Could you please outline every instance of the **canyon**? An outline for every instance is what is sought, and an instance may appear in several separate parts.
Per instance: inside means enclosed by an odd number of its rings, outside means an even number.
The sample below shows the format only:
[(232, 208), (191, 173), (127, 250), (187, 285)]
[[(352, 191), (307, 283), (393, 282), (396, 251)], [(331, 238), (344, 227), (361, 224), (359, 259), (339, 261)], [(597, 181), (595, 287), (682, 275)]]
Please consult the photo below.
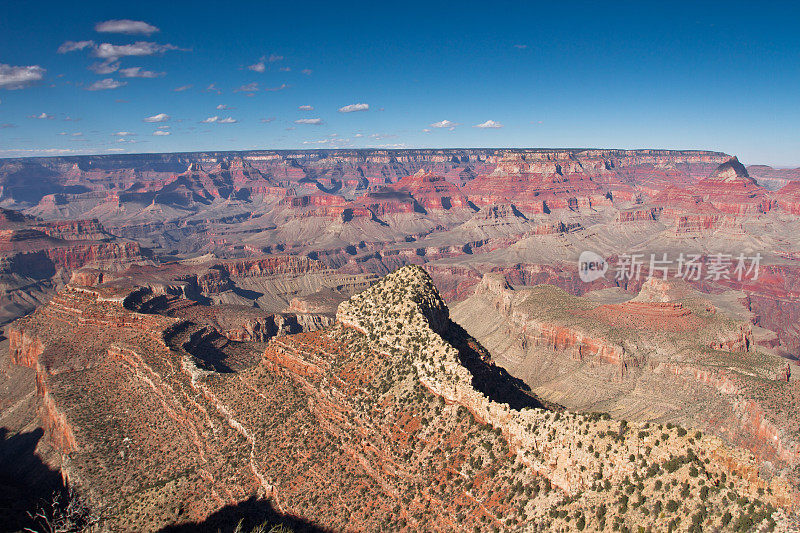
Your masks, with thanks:
[[(566, 149), (367, 150), (255, 151), (0, 159), (0, 327), (0, 425), (11, 440), (39, 434), (34, 456), (79, 492), (111, 531), (156, 531), (172, 527), (228, 527), (210, 521), (251, 501), (264, 502), (272, 516), (302, 530), (572, 530), (580, 523), (587, 530), (729, 528), (791, 529), (797, 524), (800, 480), (798, 389), (800, 342), (800, 172), (757, 165), (745, 167), (735, 156), (709, 151)], [(587, 281), (578, 258), (590, 251), (607, 262), (608, 272)]]

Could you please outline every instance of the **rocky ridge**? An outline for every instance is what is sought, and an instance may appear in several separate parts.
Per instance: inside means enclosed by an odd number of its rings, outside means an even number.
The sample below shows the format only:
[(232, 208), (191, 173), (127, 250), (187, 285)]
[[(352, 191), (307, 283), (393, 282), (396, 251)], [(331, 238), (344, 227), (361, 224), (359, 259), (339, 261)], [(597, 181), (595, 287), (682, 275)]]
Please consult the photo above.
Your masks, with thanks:
[[(781, 478), (762, 479), (752, 457), (723, 445), (717, 438), (671, 426), (625, 424), (597, 414), (575, 414), (536, 408), (513, 409), (475, 389), (476, 372), (503, 377), (478, 355), (482, 349), (449, 321), (448, 311), (427, 273), (407, 266), (339, 306), (337, 324), (326, 330), (271, 339), (270, 344), (232, 343), (216, 351), (195, 351), (193, 327), (184, 320), (129, 311), (122, 304), (126, 295), (97, 288), (68, 287), (56, 300), (13, 325), (10, 350), (14, 362), (34, 368), (41, 408), (39, 412), (65, 476), (90, 494), (114, 530), (154, 530), (168, 523), (197, 520), (221, 507), (257, 494), (271, 498), (280, 510), (335, 529), (391, 527), (433, 530), (457, 530), (542, 524), (552, 529), (583, 523), (592, 530), (649, 523), (661, 528), (685, 515), (706, 524), (784, 522), (794, 503), (794, 494)], [(65, 337), (83, 339), (83, 346), (67, 347), (58, 341)], [(750, 507), (737, 509), (729, 494)]]

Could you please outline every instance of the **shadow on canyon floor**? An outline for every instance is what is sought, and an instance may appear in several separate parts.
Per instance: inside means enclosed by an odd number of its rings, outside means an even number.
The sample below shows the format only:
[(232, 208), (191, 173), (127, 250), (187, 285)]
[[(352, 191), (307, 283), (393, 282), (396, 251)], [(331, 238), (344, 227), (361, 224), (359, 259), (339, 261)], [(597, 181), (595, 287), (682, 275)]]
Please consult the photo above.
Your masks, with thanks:
[(0, 532), (20, 531), (24, 528), (36, 528), (37, 524), (31, 518), (28, 513), (35, 514), (37, 508), (45, 502), (52, 502), (54, 493), (61, 493), (66, 497), (67, 491), (60, 473), (48, 467), (35, 453), (36, 448), (44, 433), (40, 428), (26, 433), (10, 434), (6, 428), (0, 428)]
[(235, 505), (229, 505), (212, 514), (205, 521), (168, 526), (160, 530), (159, 533), (231, 533), (237, 530), (237, 526), (241, 523), (241, 532), (246, 533), (256, 528), (263, 526), (267, 533), (271, 527), (282, 525), (295, 533), (326, 533), (330, 531), (303, 519), (283, 514), (277, 511), (270, 501), (252, 497)]
[(564, 407), (541, 399), (534, 394), (526, 383), (510, 374), (503, 368), (492, 363), (490, 354), (478, 341), (474, 339), (459, 325), (451, 322), (447, 331), (440, 333), (444, 339), (457, 349), (462, 363), (472, 374), (472, 386), (493, 401), (508, 404), (512, 409), (519, 410), (525, 408), (541, 408), (551, 410), (564, 410)]

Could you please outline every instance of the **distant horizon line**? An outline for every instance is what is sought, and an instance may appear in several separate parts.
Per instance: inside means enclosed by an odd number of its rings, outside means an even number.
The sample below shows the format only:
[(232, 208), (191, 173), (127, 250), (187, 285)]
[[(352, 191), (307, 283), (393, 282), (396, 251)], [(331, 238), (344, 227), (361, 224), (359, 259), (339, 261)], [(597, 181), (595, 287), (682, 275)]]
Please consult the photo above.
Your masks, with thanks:
[(685, 153), (691, 152), (724, 155), (731, 157), (736, 156), (717, 150), (691, 148), (679, 149), (657, 148), (619, 148), (597, 147), (534, 147), (479, 147), (408, 147), (404, 148), (392, 147), (351, 147), (329, 148), (259, 148), (224, 150), (157, 151), (92, 153), (80, 154), (61, 154), (0, 157), (0, 160), (62, 158), (97, 157), (131, 156), (144, 155), (177, 155), (203, 153), (214, 154), (229, 154), (259, 152), (273, 152), (277, 153), (296, 152), (314, 153), (319, 152), (373, 151), (394, 152), (426, 151), (546, 151), (569, 152), (592, 151), (627, 152), (643, 152), (647, 151)]
[[(282, 154), (295, 152), (306, 153), (363, 152), (417, 152), (434, 151), (447, 152), (470, 151), (497, 151), (522, 152), (529, 151), (544, 152), (548, 151), (559, 152), (575, 152), (596, 151), (619, 152), (655, 152), (678, 153), (698, 153), (731, 157), (739, 157), (723, 151), (693, 148), (687, 149), (648, 148), (610, 148), (588, 147), (456, 147), (452, 148), (430, 147), (402, 148), (384, 148), (380, 147), (346, 148), (283, 148), (279, 149), (263, 148), (258, 148), (235, 150), (205, 150), (164, 152), (158, 151), (146, 152), (93, 153), (79, 154), (47, 155), (0, 157), (0, 162), (10, 160), (69, 159), (77, 159), (89, 157), (107, 158), (122, 157), (132, 157), (149, 155), (158, 156), (181, 156), (204, 153), (214, 156), (232, 154), (243, 154), (260, 152)], [(778, 170), (789, 170), (800, 168), (800, 166), (785, 166), (763, 163), (751, 163), (744, 166), (766, 166)]]

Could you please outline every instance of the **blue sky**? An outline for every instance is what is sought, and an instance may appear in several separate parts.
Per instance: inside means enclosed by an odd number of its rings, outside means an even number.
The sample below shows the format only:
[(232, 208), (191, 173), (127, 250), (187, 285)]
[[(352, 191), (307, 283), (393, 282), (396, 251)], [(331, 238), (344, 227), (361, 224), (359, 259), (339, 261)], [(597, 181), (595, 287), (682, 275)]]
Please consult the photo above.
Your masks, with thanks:
[(0, 157), (60, 154), (292, 148), (381, 147), (546, 147), (691, 148), (719, 150), (738, 155), (745, 162), (800, 167), (800, 9), (795, 2), (673, 2), (648, 5), (644, 2), (332, 2), (79, 2), (4, 2), (0, 22)]

